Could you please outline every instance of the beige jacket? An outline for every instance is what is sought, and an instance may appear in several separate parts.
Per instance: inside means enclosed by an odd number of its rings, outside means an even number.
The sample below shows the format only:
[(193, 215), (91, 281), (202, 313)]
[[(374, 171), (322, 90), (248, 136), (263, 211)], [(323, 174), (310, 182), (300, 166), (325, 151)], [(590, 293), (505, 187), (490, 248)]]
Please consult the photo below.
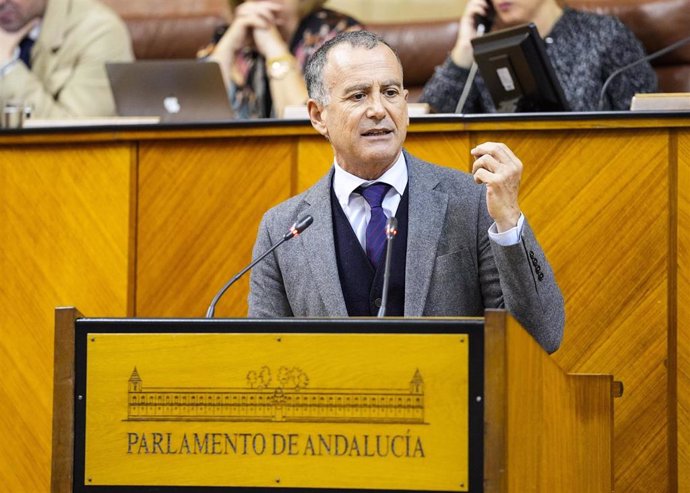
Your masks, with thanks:
[(95, 0), (48, 0), (45, 15), (42, 22), (40, 35), (33, 47), (31, 55), (32, 70), (19, 61), (0, 81), (0, 101), (17, 101), (32, 105), (34, 118), (64, 118), (84, 116), (111, 116), (115, 114), (115, 107), (104, 65), (106, 61), (130, 61), (134, 59), (129, 33), (124, 23), (112, 10)]

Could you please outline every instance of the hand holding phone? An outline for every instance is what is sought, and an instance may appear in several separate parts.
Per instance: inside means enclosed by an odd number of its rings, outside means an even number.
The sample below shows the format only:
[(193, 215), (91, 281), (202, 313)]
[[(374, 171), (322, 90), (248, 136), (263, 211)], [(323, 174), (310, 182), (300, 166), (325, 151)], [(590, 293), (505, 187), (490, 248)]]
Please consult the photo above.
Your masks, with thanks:
[(486, 0), (486, 11), (484, 15), (477, 14), (474, 16), (475, 24), (476, 25), (478, 32), (481, 28), (478, 26), (483, 26), (483, 32), (480, 34), (483, 34), (487, 32), (491, 29), (496, 13), (492, 0)]
[(493, 5), (490, 0), (468, 0), (464, 11), (459, 23), (458, 37), (454, 46), (450, 54), (453, 63), (460, 67), (469, 69), (473, 61), (473, 51), (471, 43), (472, 39), (483, 34), (488, 31), (493, 20), (494, 14), (494, 10)]

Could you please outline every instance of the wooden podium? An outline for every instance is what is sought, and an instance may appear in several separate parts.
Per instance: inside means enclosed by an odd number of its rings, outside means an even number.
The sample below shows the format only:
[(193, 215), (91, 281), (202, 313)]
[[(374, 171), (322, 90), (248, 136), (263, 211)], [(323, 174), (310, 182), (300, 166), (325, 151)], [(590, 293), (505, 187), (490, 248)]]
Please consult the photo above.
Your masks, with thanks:
[(103, 319), (82, 317), (75, 308), (56, 309), (52, 492), (248, 491), (262, 488), (292, 491), (456, 491), (476, 493), (573, 492), (612, 492), (612, 435), (613, 397), (618, 391), (610, 375), (566, 375), (528, 334), (505, 311), (487, 311), (484, 318), (432, 319)]

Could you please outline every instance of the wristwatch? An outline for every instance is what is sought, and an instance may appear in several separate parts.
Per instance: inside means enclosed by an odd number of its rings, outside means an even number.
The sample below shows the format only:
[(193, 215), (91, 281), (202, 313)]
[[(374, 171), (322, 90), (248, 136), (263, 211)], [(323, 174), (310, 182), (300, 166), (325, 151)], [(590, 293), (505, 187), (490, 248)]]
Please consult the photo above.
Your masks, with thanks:
[(266, 60), (266, 66), (267, 74), (270, 79), (278, 80), (282, 79), (291, 71), (295, 68), (295, 60), (293, 56), (288, 54)]

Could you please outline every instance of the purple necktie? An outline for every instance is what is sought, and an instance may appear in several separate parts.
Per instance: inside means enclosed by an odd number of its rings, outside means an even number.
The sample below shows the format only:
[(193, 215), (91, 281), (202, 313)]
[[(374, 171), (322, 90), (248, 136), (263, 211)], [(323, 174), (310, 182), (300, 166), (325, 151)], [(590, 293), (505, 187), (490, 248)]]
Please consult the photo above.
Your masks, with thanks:
[(377, 182), (365, 188), (360, 186), (356, 191), (363, 196), (370, 206), (371, 210), (371, 216), (366, 231), (366, 252), (368, 257), (375, 269), (378, 268), (386, 242), (385, 228), (387, 219), (382, 207), (383, 198), (391, 187), (391, 185)]

